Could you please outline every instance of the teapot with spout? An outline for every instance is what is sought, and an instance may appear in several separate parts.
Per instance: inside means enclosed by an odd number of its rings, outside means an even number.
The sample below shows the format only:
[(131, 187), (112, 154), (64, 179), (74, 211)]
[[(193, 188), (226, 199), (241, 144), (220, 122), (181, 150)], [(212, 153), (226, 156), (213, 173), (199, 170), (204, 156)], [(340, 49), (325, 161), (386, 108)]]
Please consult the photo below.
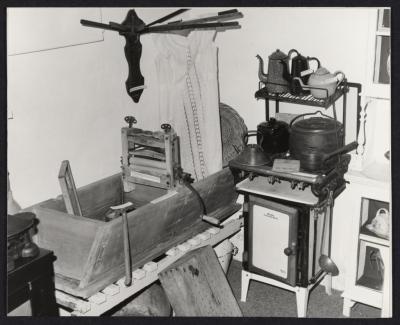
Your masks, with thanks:
[[(295, 49), (291, 49), (288, 54), (288, 59), (283, 61), (284, 67), (284, 78), (288, 81), (290, 85), (289, 90), (292, 95), (306, 95), (310, 93), (310, 91), (302, 88), (298, 81), (293, 78), (300, 78), (303, 83), (307, 85), (310, 74), (314, 71), (310, 67), (309, 62), (314, 61), (317, 63), (316, 69), (320, 68), (320, 62), (317, 58), (313, 57), (307, 57), (303, 56)], [(291, 58), (294, 53), (298, 54), (295, 57)], [(290, 58), (291, 60), (291, 64), (289, 64)]]
[(258, 58), (259, 62), (258, 76), (260, 81), (266, 84), (266, 87), (269, 93), (281, 93), (289, 91), (289, 82), (284, 77), (284, 71), (285, 65), (283, 62), (287, 61), (288, 55), (278, 49), (268, 57), (268, 72), (266, 75), (264, 72), (264, 62), (260, 55), (256, 55), (256, 58)]
[(300, 78), (295, 78), (300, 83), (303, 88), (310, 89), (312, 96), (319, 99), (323, 99), (332, 96), (335, 92), (338, 85), (344, 80), (345, 76), (343, 72), (339, 71), (333, 72), (335, 73), (331, 73), (325, 68), (320, 66), (315, 72), (310, 75), (307, 85), (304, 84)]

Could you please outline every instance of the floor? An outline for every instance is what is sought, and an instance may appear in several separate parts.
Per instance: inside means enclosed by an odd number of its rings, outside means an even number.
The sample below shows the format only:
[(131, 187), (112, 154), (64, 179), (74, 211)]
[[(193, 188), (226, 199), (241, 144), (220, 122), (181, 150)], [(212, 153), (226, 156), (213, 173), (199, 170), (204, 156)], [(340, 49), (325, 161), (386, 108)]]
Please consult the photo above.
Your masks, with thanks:
[[(246, 302), (240, 302), (241, 270), (241, 263), (233, 260), (229, 268), (227, 277), (244, 316), (253, 317), (297, 317), (295, 293), (255, 281), (250, 281), (250, 284)], [(345, 318), (342, 314), (343, 299), (340, 296), (341, 292), (333, 290), (332, 296), (328, 296), (325, 292), (324, 287), (320, 285), (313, 289), (309, 296), (309, 301), (307, 317), (313, 318)], [(380, 309), (357, 303), (352, 309), (351, 318), (380, 318)]]

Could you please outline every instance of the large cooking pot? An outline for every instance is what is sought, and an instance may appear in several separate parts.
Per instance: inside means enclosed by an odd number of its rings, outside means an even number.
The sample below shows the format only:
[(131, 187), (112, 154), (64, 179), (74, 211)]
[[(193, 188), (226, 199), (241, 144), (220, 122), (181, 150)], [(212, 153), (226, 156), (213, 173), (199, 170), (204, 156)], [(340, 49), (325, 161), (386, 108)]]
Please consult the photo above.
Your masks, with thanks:
[(289, 148), (289, 125), (283, 121), (279, 121), (274, 118), (270, 118), (269, 121), (261, 122), (257, 127), (257, 142), (263, 149), (265, 153), (270, 154), (275, 154), (282, 153), (286, 152)]
[(333, 118), (326, 115), (318, 111), (323, 117), (313, 117), (299, 121), (294, 123), (298, 118), (310, 115), (314, 115), (315, 113), (302, 114), (293, 119), (290, 124), (290, 132), (289, 145), (290, 155), (295, 159), (300, 160), (300, 165), (301, 169), (311, 172), (325, 172), (331, 170), (339, 161), (339, 154), (354, 150), (357, 146), (357, 142), (353, 142), (346, 146), (343, 146), (344, 142), (344, 129), (342, 124)]

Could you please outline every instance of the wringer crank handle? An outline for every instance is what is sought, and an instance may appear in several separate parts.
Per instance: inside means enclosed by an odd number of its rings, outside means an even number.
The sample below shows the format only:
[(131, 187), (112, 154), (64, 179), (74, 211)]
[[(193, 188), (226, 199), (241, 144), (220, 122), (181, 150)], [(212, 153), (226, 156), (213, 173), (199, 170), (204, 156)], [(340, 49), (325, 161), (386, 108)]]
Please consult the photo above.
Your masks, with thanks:
[(132, 128), (133, 124), (136, 124), (137, 122), (136, 118), (133, 116), (126, 116), (124, 119), (126, 123), (128, 123), (129, 128)]
[(171, 125), (167, 123), (163, 123), (162, 125), (161, 123), (161, 129), (163, 129), (165, 133), (169, 132), (171, 129)]
[(131, 259), (129, 239), (129, 230), (127, 216), (127, 210), (133, 206), (132, 202), (127, 202), (117, 206), (112, 206), (109, 208), (115, 211), (116, 217), (120, 215), (122, 216), (122, 225), (123, 235), (124, 247), (125, 269), (125, 285), (130, 286), (132, 282), (132, 272)]

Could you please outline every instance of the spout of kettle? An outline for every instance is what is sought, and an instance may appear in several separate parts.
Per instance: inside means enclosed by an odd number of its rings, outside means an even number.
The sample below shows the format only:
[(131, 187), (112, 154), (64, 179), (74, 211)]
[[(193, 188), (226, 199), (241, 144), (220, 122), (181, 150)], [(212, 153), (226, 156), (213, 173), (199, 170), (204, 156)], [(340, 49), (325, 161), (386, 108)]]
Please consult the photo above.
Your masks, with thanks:
[(301, 86), (301, 87), (306, 88), (308, 88), (308, 86), (304, 84), (300, 78), (298, 77), (294, 77), (293, 80), (295, 80), (299, 82)]
[(265, 83), (267, 83), (268, 79), (268, 75), (264, 73), (264, 62), (261, 56), (257, 54), (256, 57), (259, 61), (258, 74), (259, 80)]

